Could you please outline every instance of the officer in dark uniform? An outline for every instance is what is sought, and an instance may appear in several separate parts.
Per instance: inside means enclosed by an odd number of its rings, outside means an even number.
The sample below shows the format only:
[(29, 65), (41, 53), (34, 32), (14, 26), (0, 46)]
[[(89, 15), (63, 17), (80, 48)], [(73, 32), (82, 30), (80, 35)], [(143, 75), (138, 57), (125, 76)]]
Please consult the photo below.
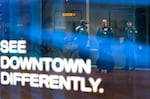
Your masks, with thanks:
[(102, 26), (98, 29), (96, 37), (97, 37), (97, 39), (99, 46), (99, 59), (97, 61), (97, 65), (99, 70), (102, 71), (107, 72), (105, 73), (110, 72), (113, 70), (114, 64), (113, 57), (112, 59), (111, 52), (111, 46), (112, 42), (111, 44), (110, 39), (114, 38), (113, 37), (113, 33), (112, 28), (108, 26), (108, 22), (107, 19), (103, 19), (102, 22)]
[(135, 27), (134, 27), (132, 22), (130, 21), (128, 21), (126, 25), (127, 25), (125, 28), (125, 33), (124, 34), (125, 40), (135, 42), (136, 38), (136, 36), (138, 32)]
[(106, 19), (103, 19), (102, 22), (102, 26), (98, 29), (97, 34), (98, 37), (110, 38), (114, 37), (113, 36), (112, 28), (108, 26), (108, 23)]
[(88, 22), (85, 20), (80, 20), (80, 25), (75, 28), (77, 29), (75, 29), (77, 33), (82, 34), (88, 35), (87, 34), (89, 33), (87, 31), (88, 27), (87, 26)]
[(80, 25), (75, 28), (77, 29), (75, 29), (78, 34), (77, 35), (77, 40), (79, 55), (80, 57), (85, 60), (88, 58), (89, 58), (89, 50), (88, 49), (90, 48), (87, 47), (88, 39), (88, 30), (87, 32), (88, 27), (87, 26), (88, 22), (85, 20), (80, 20)]
[(136, 41), (136, 36), (138, 32), (136, 28), (134, 27), (132, 22), (130, 21), (129, 20), (126, 24), (126, 26), (124, 32), (125, 47), (126, 55), (126, 63), (124, 68), (122, 69), (127, 70), (129, 70), (129, 67), (132, 67), (131, 71), (132, 70), (136, 69), (135, 68), (135, 46), (134, 42)]

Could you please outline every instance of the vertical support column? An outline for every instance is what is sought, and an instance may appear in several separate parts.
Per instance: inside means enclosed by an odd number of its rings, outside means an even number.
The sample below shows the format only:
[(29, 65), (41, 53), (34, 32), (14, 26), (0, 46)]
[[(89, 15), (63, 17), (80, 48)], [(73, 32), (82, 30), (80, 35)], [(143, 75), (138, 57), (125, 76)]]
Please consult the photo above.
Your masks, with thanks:
[[(150, 24), (150, 8), (148, 6), (146, 13), (147, 11), (146, 16), (146, 20), (147, 18), (146, 25), (146, 42), (149, 46), (150, 43), (150, 39), (149, 37), (150, 31), (150, 26), (149, 28)], [(147, 57), (149, 60), (150, 56), (149, 55), (150, 53), (149, 49), (147, 49), (148, 51), (147, 50), (148, 54), (147, 52), (148, 57)], [(150, 63), (150, 62), (148, 63), (149, 65)]]
[(20, 30), (19, 26), (20, 20), (20, 1), (18, 1), (10, 0), (9, 3), (9, 7), (10, 5), (9, 10), (10, 17), (9, 22), (9, 38), (12, 39), (19, 39), (20, 32), (19, 34)]
[(134, 27), (136, 23), (136, 15), (135, 17), (136, 13), (136, 9), (135, 4), (136, 6), (136, 0), (134, 0), (133, 3), (133, 21), (132, 19)]
[(88, 32), (90, 35), (90, 0), (86, 0), (86, 20), (87, 20), (89, 24), (88, 25)]
[(41, 34), (42, 30), (40, 29), (42, 28), (41, 25), (42, 25), (41, 18), (42, 20), (41, 15), (41, 9), (42, 11), (41, 4), (41, 0), (33, 0), (31, 1), (30, 2), (30, 18), (31, 18), (30, 22), (31, 20), (30, 25), (30, 39), (31, 43), (35, 43), (40, 45), (41, 43)]
[(136, 3), (136, 0), (133, 0), (133, 17), (132, 21), (134, 26), (136, 27), (136, 5), (135, 7)]
[(136, 13), (136, 8), (137, 7), (133, 6), (133, 24), (135, 27), (136, 24), (136, 20), (135, 22), (136, 19), (136, 15), (135, 17)]
[[(42, 4), (41, 0), (30, 0), (30, 33), (29, 35), (31, 47), (30, 50), (30, 55), (38, 58), (39, 57), (41, 56), (41, 52), (40, 49), (42, 42), (42, 21), (41, 21), (42, 19), (41, 14), (42, 14), (41, 10), (42, 12), (41, 2)], [(42, 99), (42, 90), (38, 88), (39, 89), (31, 88), (31, 93), (30, 91), (31, 99), (33, 99), (37, 98), (34, 93), (39, 93), (38, 95), (38, 99)]]
[(9, 37), (7, 38), (11, 38), (11, 34), (13, 30), (14, 27), (13, 22), (13, 3), (12, 5), (13, 0), (9, 0), (9, 16), (10, 14), (9, 19)]
[(64, 10), (64, 3), (66, 3), (62, 0), (55, 0), (51, 3), (53, 3), (52, 6), (52, 10), (53, 8), (52, 12), (53, 14), (52, 19), (53, 29), (57, 31), (64, 31), (66, 29), (66, 25), (65, 18), (61, 16), (61, 12)]
[(146, 11), (146, 20), (147, 18), (146, 25), (146, 43), (149, 44), (150, 42), (149, 43), (150, 38), (149, 40), (150, 27), (149, 29), (150, 21), (150, 8), (147, 8)]
[[(9, 6), (10, 4), (9, 11), (10, 15), (9, 19), (10, 17), (9, 22), (9, 30), (10, 28), (9, 35), (9, 39), (13, 39), (17, 40), (20, 39), (20, 25), (19, 27), (20, 23), (20, 11), (21, 13), (20, 5), (20, 1), (18, 0), (9, 0)], [(21, 90), (21, 87), (19, 86), (10, 86), (11, 89), (10, 90), (11, 93), (10, 98), (20, 99), (21, 97), (21, 92), (20, 94)], [(16, 54), (17, 57), (19, 54)], [(11, 71), (13, 70), (8, 70)], [(15, 87), (15, 92), (14, 90)], [(19, 69), (18, 71), (20, 71)]]

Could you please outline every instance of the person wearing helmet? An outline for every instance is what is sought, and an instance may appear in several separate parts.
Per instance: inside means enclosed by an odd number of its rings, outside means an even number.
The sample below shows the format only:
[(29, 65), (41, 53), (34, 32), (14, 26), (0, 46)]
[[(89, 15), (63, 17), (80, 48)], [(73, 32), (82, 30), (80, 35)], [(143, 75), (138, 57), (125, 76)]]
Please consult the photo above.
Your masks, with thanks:
[(87, 26), (88, 22), (85, 20), (80, 20), (80, 25), (75, 28), (77, 29), (75, 29), (77, 33), (83, 33), (87, 34), (88, 33), (87, 30), (88, 27)]
[(87, 45), (88, 41), (88, 30), (87, 32), (88, 27), (87, 26), (88, 22), (85, 20), (80, 20), (80, 24), (75, 28), (77, 35), (77, 41), (79, 54), (80, 58), (84, 59), (85, 61), (88, 57), (89, 59), (89, 53)]

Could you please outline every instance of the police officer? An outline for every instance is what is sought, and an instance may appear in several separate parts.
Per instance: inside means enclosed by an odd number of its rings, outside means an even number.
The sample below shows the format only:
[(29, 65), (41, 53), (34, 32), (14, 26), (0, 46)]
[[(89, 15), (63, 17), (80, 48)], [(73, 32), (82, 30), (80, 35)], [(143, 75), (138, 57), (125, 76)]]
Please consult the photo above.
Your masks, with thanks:
[(99, 43), (99, 59), (97, 61), (97, 65), (100, 71), (109, 72), (111, 72), (113, 70), (114, 62), (113, 64), (113, 59), (111, 55), (111, 44), (110, 39), (114, 38), (113, 37), (113, 33), (112, 28), (108, 26), (108, 22), (107, 19), (103, 19), (102, 22), (102, 26), (98, 29), (96, 37), (97, 37), (98, 45)]
[(102, 26), (98, 29), (97, 34), (98, 38), (99, 37), (112, 38), (113, 36), (112, 28), (108, 26), (108, 22), (107, 19), (103, 19), (102, 22)]
[(77, 29), (75, 29), (77, 33), (82, 34), (88, 35), (87, 34), (89, 33), (87, 31), (88, 27), (87, 26), (88, 22), (87, 21), (82, 19), (81, 21), (80, 19), (80, 25), (75, 28)]
[(113, 33), (112, 28), (108, 26), (108, 22), (107, 19), (103, 19), (102, 22), (102, 26), (100, 27), (99, 28), (97, 32), (97, 38), (99, 45), (100, 48), (98, 49), (103, 49), (101, 48), (102, 46), (105, 51), (106, 51), (106, 50), (110, 52), (111, 42), (108, 41), (113, 38)]
[(132, 67), (131, 71), (132, 70), (136, 69), (135, 68), (135, 46), (134, 42), (136, 41), (136, 36), (138, 32), (137, 30), (133, 25), (132, 21), (127, 21), (126, 26), (124, 30), (124, 36), (125, 44), (126, 58), (126, 63), (124, 68), (122, 69), (125, 70), (129, 70), (130, 68), (128, 67)]
[(75, 29), (78, 34), (77, 35), (77, 40), (79, 55), (80, 57), (85, 60), (88, 58), (89, 58), (89, 51), (87, 46), (88, 40), (88, 30), (87, 32), (88, 27), (87, 26), (88, 22), (85, 20), (80, 20), (80, 25), (75, 28), (77, 29)]
[(133, 27), (133, 23), (130, 21), (129, 20), (126, 24), (124, 38), (125, 36), (125, 40), (130, 41), (131, 41), (135, 42), (136, 38), (136, 34), (139, 32), (137, 30), (134, 25)]

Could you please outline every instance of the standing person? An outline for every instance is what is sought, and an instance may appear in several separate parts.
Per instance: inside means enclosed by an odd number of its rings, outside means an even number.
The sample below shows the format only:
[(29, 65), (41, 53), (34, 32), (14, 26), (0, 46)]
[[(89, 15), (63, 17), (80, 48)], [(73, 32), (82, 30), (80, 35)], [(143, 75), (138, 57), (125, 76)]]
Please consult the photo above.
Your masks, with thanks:
[(103, 25), (98, 29), (96, 37), (97, 37), (97, 39), (99, 46), (99, 59), (97, 61), (97, 65), (100, 71), (103, 71), (107, 73), (107, 72), (111, 72), (113, 70), (114, 64), (113, 59), (111, 55), (111, 43), (112, 45), (111, 40), (113, 37), (113, 33), (112, 28), (108, 26), (108, 22), (107, 19), (103, 19), (101, 24)]
[(85, 20), (80, 20), (80, 25), (75, 28), (77, 29), (75, 29), (78, 34), (77, 36), (77, 40), (79, 55), (80, 57), (85, 60), (88, 58), (89, 58), (89, 51), (87, 46), (88, 40), (88, 30), (87, 32), (88, 27), (87, 26), (88, 22)]
[[(97, 32), (97, 37), (106, 38), (112, 38), (113, 37), (113, 33), (112, 28), (108, 26), (108, 22), (107, 19), (103, 19), (101, 24), (102, 24), (101, 28), (100, 26)], [(102, 39), (101, 38), (101, 40), (102, 40)], [(98, 39), (98, 41), (99, 41), (99, 40)]]
[(134, 27), (132, 21), (127, 21), (126, 26), (124, 30), (124, 37), (125, 43), (126, 57), (126, 63), (124, 68), (122, 69), (125, 70), (129, 70), (131, 66), (132, 69), (130, 70), (135, 70), (135, 46), (134, 42), (136, 41), (136, 36), (138, 32), (136, 28), (135, 29), (135, 25)]

